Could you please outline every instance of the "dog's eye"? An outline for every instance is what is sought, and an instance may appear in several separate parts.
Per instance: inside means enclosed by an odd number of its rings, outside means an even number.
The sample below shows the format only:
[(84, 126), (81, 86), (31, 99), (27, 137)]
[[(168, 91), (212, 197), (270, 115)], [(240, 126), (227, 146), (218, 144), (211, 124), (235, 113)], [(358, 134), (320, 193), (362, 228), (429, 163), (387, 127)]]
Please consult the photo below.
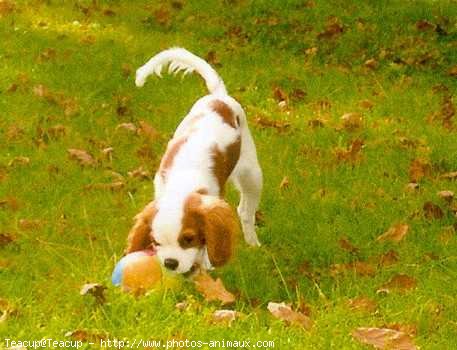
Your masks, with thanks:
[(189, 243), (187, 244), (191, 244), (194, 240), (194, 236), (184, 236), (184, 242)]

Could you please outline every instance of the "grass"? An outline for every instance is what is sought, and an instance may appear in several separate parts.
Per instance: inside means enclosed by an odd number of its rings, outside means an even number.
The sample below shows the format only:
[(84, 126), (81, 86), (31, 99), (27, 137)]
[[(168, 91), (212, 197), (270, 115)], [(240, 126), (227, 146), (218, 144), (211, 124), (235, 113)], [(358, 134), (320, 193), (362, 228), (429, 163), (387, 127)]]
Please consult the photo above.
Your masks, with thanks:
[[(413, 341), (423, 349), (456, 349), (457, 306), (455, 217), (436, 193), (441, 190), (457, 191), (456, 183), (439, 177), (444, 173), (457, 170), (456, 128), (445, 128), (439, 118), (430, 122), (430, 114), (440, 114), (445, 98), (456, 94), (456, 78), (446, 74), (457, 61), (457, 7), (455, 1), (216, 1), (177, 1), (160, 4), (146, 1), (16, 1), (11, 11), (0, 3), (0, 195), (0, 232), (15, 240), (0, 247), (0, 296), (18, 311), (0, 323), (0, 339), (63, 339), (67, 331), (82, 330), (119, 339), (251, 340), (274, 340), (277, 349), (367, 349), (350, 336), (356, 327), (380, 327), (388, 325), (413, 325), (418, 332)], [(110, 274), (122, 251), (132, 217), (152, 198), (152, 181), (127, 177), (127, 173), (141, 166), (153, 173), (173, 129), (205, 89), (199, 77), (150, 79), (143, 89), (136, 89), (132, 72), (155, 53), (170, 46), (182, 46), (202, 56), (214, 50), (218, 69), (230, 92), (246, 109), (264, 173), (265, 184), (261, 208), (265, 222), (257, 231), (263, 247), (251, 250), (242, 241), (231, 264), (214, 272), (238, 298), (233, 308), (244, 314), (229, 327), (211, 323), (211, 313), (221, 306), (204, 301), (187, 280), (177, 288), (153, 292), (138, 300), (110, 286)], [(265, 308), (269, 301), (284, 301), (296, 308), (306, 302), (315, 325), (308, 332), (273, 318)], [(333, 275), (331, 265), (371, 259), (392, 249), (396, 251), (400, 259), (388, 268), (375, 265), (375, 275), (363, 276), (351, 270)], [(417, 289), (383, 295), (375, 290), (399, 272), (417, 279)], [(108, 286), (106, 304), (100, 305), (78, 294), (85, 282), (97, 282)], [(398, 221), (410, 225), (407, 237), (399, 243), (381, 243), (375, 239)], [(145, 120), (159, 132), (152, 138), (117, 129), (119, 123), (138, 123)], [(404, 190), (411, 180), (410, 167), (413, 159), (422, 159), (427, 170), (416, 191)], [(97, 159), (97, 166), (84, 167), (68, 157), (68, 148), (86, 149)], [(377, 302), (376, 312), (356, 312), (347, 307), (348, 299), (366, 296)], [(337, 161), (337, 149), (345, 149), (358, 137), (365, 144), (354, 160)], [(342, 126), (341, 116), (349, 111), (363, 114), (363, 125), (353, 132)], [(87, 189), (89, 185), (117, 180), (121, 174), (127, 183), (121, 190)], [(445, 211), (442, 219), (426, 219), (422, 205), (430, 200)], [(258, 126), (258, 116), (291, 124), (286, 132)], [(319, 37), (333, 17), (345, 28), (330, 39)], [(277, 86), (290, 98), (285, 109), (279, 107), (272, 91)], [(360, 250), (356, 255), (342, 249), (338, 242), (344, 236)], [(416, 28), (418, 20), (428, 20), (434, 27), (423, 32)], [(182, 313), (174, 305), (185, 299), (192, 306)], [(38, 85), (46, 86), (51, 97), (39, 97)], [(55, 136), (51, 128), (63, 124), (65, 134)], [(366, 68), (365, 62), (374, 57), (379, 65), (374, 69)], [(305, 91), (306, 96), (294, 100), (293, 89)], [(311, 128), (310, 121), (320, 118), (324, 127)], [(113, 147), (112, 157), (104, 157), (101, 150)], [(286, 175), (290, 181), (287, 189), (278, 186)], [(229, 191), (230, 202), (236, 203), (237, 193)], [(372, 108), (360, 107), (363, 100), (370, 100)], [(24, 165), (16, 157), (29, 157)]]

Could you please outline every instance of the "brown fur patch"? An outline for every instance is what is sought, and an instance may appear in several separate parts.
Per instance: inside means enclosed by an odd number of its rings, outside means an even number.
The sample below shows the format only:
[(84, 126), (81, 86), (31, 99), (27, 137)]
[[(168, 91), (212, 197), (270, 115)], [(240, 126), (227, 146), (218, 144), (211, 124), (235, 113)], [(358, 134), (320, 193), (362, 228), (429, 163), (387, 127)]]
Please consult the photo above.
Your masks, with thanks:
[(186, 200), (184, 206), (184, 212), (182, 222), (182, 229), (178, 237), (178, 242), (180, 246), (184, 249), (194, 247), (202, 247), (205, 243), (205, 235), (204, 237), (205, 224), (203, 214), (201, 210), (201, 200), (200, 195), (195, 193), (190, 195)]
[(138, 214), (134, 218), (135, 222), (133, 226), (128, 235), (127, 242), (127, 246), (125, 250), (125, 255), (136, 251), (143, 250), (151, 246), (152, 242), (152, 227), (151, 229), (152, 222), (157, 212), (157, 209), (155, 205), (155, 202), (151, 202)]
[(167, 149), (161, 161), (161, 163), (159, 169), (162, 178), (165, 178), (166, 174), (166, 173), (171, 167), (173, 165), (174, 159), (178, 153), (183, 144), (187, 142), (187, 137), (183, 137), (179, 138), (170, 140), (168, 144)]
[(218, 182), (221, 196), (224, 191), (224, 187), (227, 180), (237, 163), (240, 155), (241, 139), (237, 138), (235, 142), (227, 146), (223, 152), (216, 146), (213, 147), (212, 152), (214, 166), (213, 168), (214, 174)]
[(233, 111), (227, 104), (220, 100), (214, 100), (211, 104), (211, 108), (218, 114), (220, 115), (223, 120), (223, 122), (227, 124), (233, 128), (237, 128), (237, 119)]

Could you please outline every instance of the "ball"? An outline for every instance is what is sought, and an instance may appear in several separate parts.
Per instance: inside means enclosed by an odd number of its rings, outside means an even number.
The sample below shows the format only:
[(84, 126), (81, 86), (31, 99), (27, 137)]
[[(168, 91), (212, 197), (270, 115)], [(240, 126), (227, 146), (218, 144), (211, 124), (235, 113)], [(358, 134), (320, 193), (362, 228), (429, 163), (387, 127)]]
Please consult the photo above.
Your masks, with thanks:
[(160, 285), (162, 281), (162, 269), (157, 257), (152, 250), (146, 250), (128, 254), (121, 259), (117, 264), (112, 275), (112, 283), (117, 286), (121, 286), (123, 291), (137, 293), (151, 289)]

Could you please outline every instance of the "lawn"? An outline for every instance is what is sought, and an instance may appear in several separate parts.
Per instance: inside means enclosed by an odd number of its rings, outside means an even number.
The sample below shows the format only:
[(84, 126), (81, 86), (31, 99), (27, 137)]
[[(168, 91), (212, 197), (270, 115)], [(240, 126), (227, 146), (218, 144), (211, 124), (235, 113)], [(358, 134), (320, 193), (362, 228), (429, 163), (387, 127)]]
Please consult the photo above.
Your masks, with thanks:
[[(401, 332), (421, 349), (457, 349), (457, 198), (457, 115), (457, 4), (454, 0), (430, 1), (323, 1), (251, 1), (247, 0), (189, 1), (101, 1), (0, 0), (0, 348), (9, 346), (5, 340), (83, 339), (85, 348), (99, 347), (87, 344), (97, 339), (152, 340), (220, 340), (273, 341), (275, 349), (375, 349), (351, 335), (359, 327), (389, 328)], [(151, 180), (169, 138), (186, 112), (207, 91), (199, 76), (151, 78), (141, 90), (134, 86), (134, 71), (156, 53), (171, 46), (181, 46), (209, 60), (223, 78), (228, 90), (245, 108), (256, 145), (265, 183), (257, 224), (261, 248), (250, 248), (240, 238), (234, 259), (225, 267), (212, 271), (236, 297), (235, 304), (224, 306), (204, 299), (190, 280), (178, 278), (175, 284), (138, 297), (123, 293), (110, 282), (111, 271), (121, 256), (133, 216), (151, 200), (153, 188)], [(275, 318), (267, 309), (268, 302), (284, 302), (313, 322), (309, 328)], [(79, 292), (84, 283), (98, 283), (106, 287), (104, 302)], [(231, 324), (214, 322), (213, 311), (227, 308), (240, 312)], [(237, 192), (230, 188), (227, 197), (234, 206), (237, 202)], [(70, 149), (84, 150), (80, 158), (71, 156)]]

